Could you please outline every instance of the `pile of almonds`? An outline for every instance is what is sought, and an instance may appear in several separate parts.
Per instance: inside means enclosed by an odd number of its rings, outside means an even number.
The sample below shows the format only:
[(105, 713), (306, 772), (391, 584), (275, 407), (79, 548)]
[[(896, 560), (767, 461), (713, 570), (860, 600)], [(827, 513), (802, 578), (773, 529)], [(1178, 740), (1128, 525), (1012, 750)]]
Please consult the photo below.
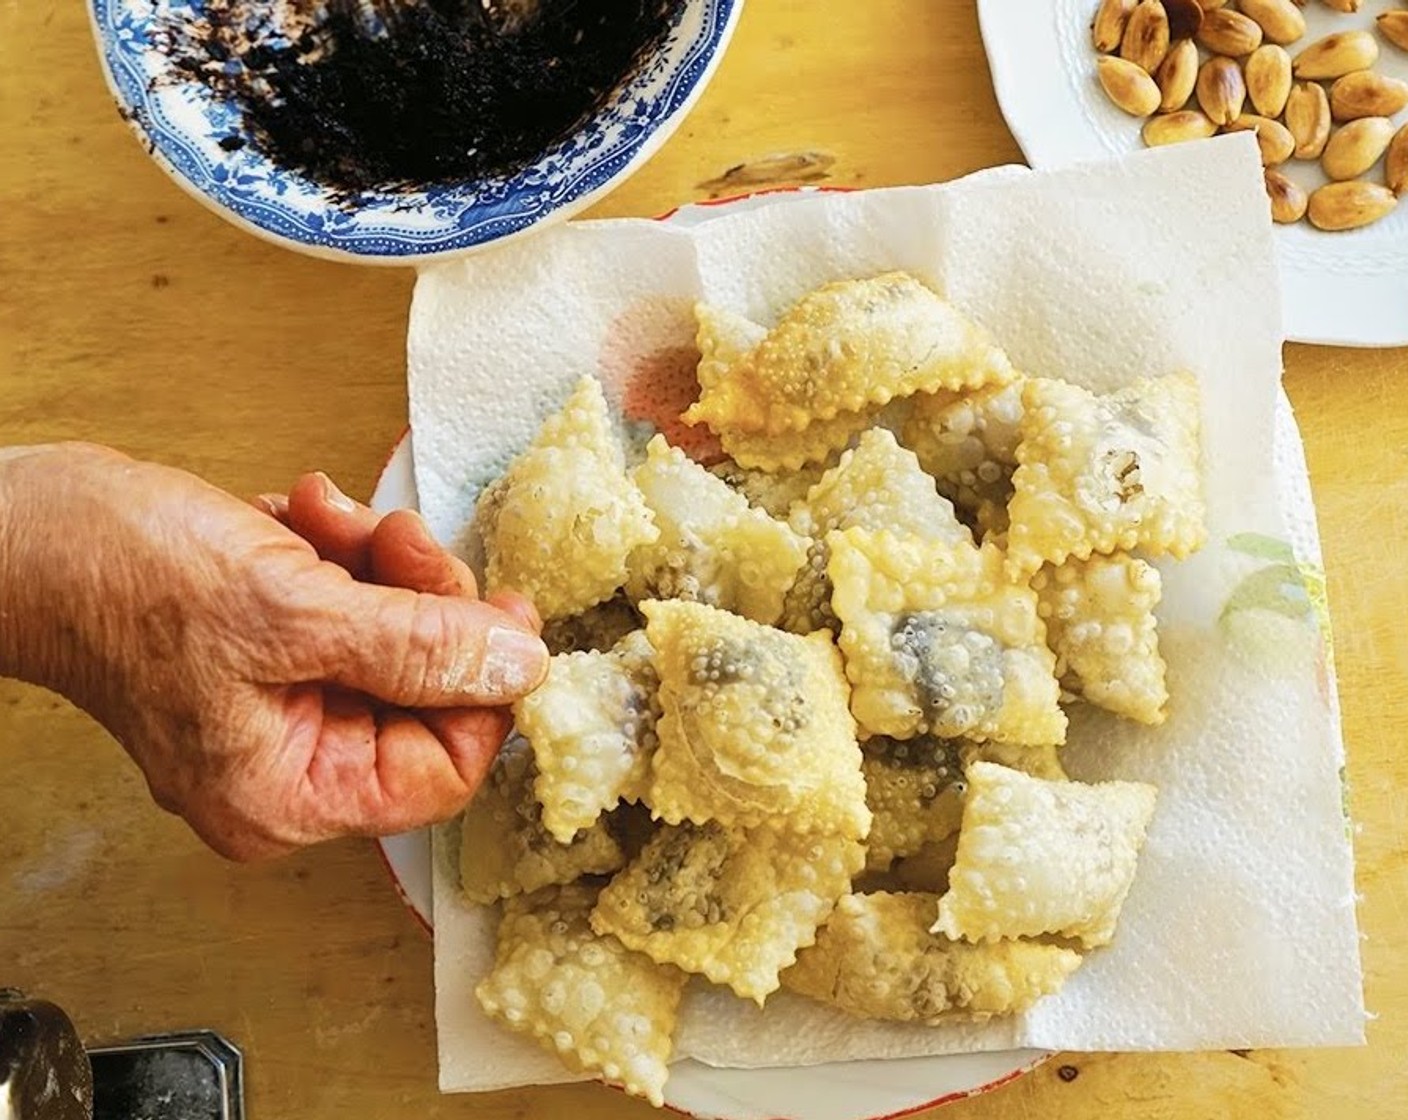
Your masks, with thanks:
[[(1208, 137), (1220, 132), (1255, 131), (1274, 220), (1288, 224), (1306, 217), (1321, 230), (1347, 230), (1367, 225), (1389, 214), (1408, 188), (1408, 124), (1396, 130), (1389, 118), (1408, 106), (1408, 84), (1373, 71), (1381, 49), (1375, 33), (1359, 29), (1332, 34), (1290, 54), (1287, 49), (1306, 35), (1300, 0), (1162, 0), (1101, 0), (1092, 27), (1093, 45), (1098, 52), (1097, 77), (1106, 94), (1121, 110), (1145, 120), (1143, 142), (1155, 146)], [(1308, 194), (1277, 167), (1290, 159), (1318, 160), (1330, 182)], [(1394, 47), (1408, 52), (1408, 10), (1384, 12), (1375, 22), (1380, 35)], [(1339, 12), (1357, 12), (1361, 0), (1321, 0)], [(1384, 184), (1362, 178), (1384, 158)]]

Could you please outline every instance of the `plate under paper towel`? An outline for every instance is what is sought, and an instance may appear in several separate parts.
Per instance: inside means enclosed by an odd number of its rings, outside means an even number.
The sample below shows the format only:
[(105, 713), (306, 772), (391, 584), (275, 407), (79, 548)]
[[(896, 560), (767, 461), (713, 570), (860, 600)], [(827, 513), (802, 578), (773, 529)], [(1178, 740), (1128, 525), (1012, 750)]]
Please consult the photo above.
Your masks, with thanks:
[[(678, 395), (692, 355), (691, 301), (703, 297), (766, 323), (804, 292), (826, 281), (901, 267), (919, 275), (990, 330), (1019, 369), (1108, 390), (1141, 376), (1188, 368), (1202, 383), (1209, 545), (1189, 562), (1159, 565), (1166, 580), (1159, 618), (1172, 698), (1168, 724), (1150, 729), (1089, 710), (1074, 711), (1066, 762), (1075, 777), (1149, 780), (1160, 788), (1159, 804), (1114, 944), (1091, 955), (1062, 991), (1015, 1018), (933, 1028), (862, 1022), (781, 992), (761, 1011), (716, 988), (692, 986), (677, 1037), (679, 1053), (720, 1065), (761, 1066), (1017, 1047), (1087, 1050), (1335, 1045), (1362, 1042), (1364, 1018), (1348, 826), (1341, 805), (1342, 752), (1326, 638), (1315, 579), (1300, 580), (1293, 555), (1316, 557), (1312, 510), (1290, 508), (1277, 482), (1301, 452), (1276, 436), (1280, 367), (1280, 301), (1255, 141), (1245, 135), (1052, 172), (985, 173), (946, 186), (821, 195), (721, 216), (688, 230), (641, 221), (582, 222), (421, 274), (408, 336), (413, 444), (420, 507), (441, 540), (462, 542), (478, 488), (497, 474), (584, 372), (600, 376), (636, 443)], [(458, 895), (452, 861), (437, 853), (435, 864), (437, 1011), (443, 1089), (466, 1090), (571, 1079), (555, 1058), (486, 1020), (472, 990), (492, 959), (493, 915)]]

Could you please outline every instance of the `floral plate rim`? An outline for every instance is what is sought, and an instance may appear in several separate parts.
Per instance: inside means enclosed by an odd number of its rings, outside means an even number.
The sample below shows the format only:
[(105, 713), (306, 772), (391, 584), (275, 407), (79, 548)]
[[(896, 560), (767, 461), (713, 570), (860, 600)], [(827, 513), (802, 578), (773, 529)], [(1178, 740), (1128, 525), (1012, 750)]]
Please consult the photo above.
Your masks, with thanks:
[(103, 74), (120, 112), (154, 161), (187, 193), (240, 228), (285, 247), (327, 259), (394, 266), (455, 257), (578, 212), (626, 177), (663, 144), (707, 86), (736, 26), (744, 0), (686, 0), (661, 47), (587, 124), (515, 175), (409, 193), (368, 192), (347, 208), (331, 204), (327, 190), (275, 163), (247, 144), (235, 152), (220, 147), (238, 123), (238, 113), (190, 80), (174, 79), (169, 62), (153, 41), (157, 19), (198, 13), (204, 0), (89, 0), (87, 7)]

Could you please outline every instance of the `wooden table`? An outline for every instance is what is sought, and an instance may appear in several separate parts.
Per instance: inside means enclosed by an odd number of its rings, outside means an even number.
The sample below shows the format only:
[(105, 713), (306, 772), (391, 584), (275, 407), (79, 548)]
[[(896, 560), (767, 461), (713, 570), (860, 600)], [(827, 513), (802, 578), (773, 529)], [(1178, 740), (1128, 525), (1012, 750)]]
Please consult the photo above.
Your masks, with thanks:
[[(119, 119), (99, 75), (82, 2), (0, 4), (0, 445), (82, 437), (183, 466), (243, 495), (283, 487), (300, 471), (320, 467), (364, 495), (406, 420), (403, 342), (411, 273), (316, 263), (240, 233), (184, 196), (145, 156)], [(250, 1114), (255, 1119), (650, 1116), (648, 1108), (592, 1086), (443, 1098), (436, 1093), (430, 944), (400, 905), (369, 842), (335, 843), (265, 867), (231, 867), (203, 850), (180, 822), (153, 809), (137, 771), (93, 723), (53, 696), (0, 681), (0, 980), (61, 1001), (93, 1042), (180, 1027), (215, 1026), (247, 1052)], [(1408, 1111), (1408, 853), (1406, 849), (1408, 597), (1398, 564), (1408, 555), (1408, 370), (1403, 353), (1291, 348), (1287, 352), (1287, 384), (1303, 425), (1321, 518), (1341, 672), (1362, 904), (1371, 1045), (1357, 1051), (1064, 1056), (997, 1092), (948, 1108), (944, 1120), (1017, 1118), (1397, 1117)], [(1020, 157), (992, 97), (972, 5), (951, 0), (751, 0), (728, 56), (692, 117), (649, 165), (593, 211), (598, 215), (649, 215), (691, 199), (801, 178), (858, 186), (933, 182)]]

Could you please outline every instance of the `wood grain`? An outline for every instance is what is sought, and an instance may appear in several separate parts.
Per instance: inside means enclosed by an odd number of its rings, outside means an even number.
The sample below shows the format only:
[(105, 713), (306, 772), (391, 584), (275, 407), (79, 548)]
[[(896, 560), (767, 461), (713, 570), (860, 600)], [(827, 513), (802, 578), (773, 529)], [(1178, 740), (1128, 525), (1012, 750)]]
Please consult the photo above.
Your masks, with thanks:
[[(241, 494), (283, 487), (302, 469), (326, 468), (354, 492), (367, 493), (405, 418), (403, 331), (411, 274), (323, 264), (259, 243), (199, 207), (157, 171), (118, 119), (96, 66), (83, 3), (11, 3), (0, 4), (0, 444), (86, 437), (189, 468)], [(93, 1041), (181, 1027), (215, 1026), (247, 1049), (252, 1118), (644, 1117), (651, 1111), (595, 1086), (442, 1098), (436, 1090), (429, 945), (396, 900), (369, 842), (336, 843), (263, 868), (229, 867), (204, 851), (177, 821), (153, 809), (137, 771), (92, 722), (48, 694), (0, 682), (0, 979), (62, 1002)], [(1399, 565), (1408, 551), (1408, 366), (1403, 353), (1287, 348), (1287, 383), (1304, 429), (1323, 529), (1348, 739), (1369, 1005), (1378, 1013), (1367, 1048), (1352, 1051), (1064, 1056), (1001, 1090), (945, 1109), (945, 1120), (1210, 1117), (1381, 1118), (1402, 1115), (1408, 1091), (1408, 852), (1405, 847), (1408, 711), (1408, 592)], [(598, 215), (651, 215), (684, 201), (797, 179), (866, 186), (938, 181), (1020, 157), (993, 99), (971, 2), (750, 0), (733, 46), (697, 110), (653, 161), (593, 211)]]

